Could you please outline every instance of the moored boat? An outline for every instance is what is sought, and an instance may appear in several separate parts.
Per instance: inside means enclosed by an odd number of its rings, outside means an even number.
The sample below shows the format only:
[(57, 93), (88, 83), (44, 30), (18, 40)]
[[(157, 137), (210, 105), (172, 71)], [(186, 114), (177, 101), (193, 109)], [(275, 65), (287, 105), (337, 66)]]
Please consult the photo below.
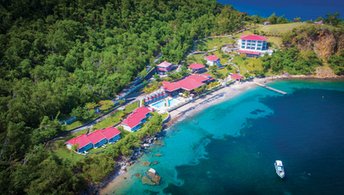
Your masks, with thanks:
[(276, 160), (274, 164), (276, 172), (276, 173), (279, 177), (283, 179), (285, 177), (285, 173), (283, 164), (281, 160)]

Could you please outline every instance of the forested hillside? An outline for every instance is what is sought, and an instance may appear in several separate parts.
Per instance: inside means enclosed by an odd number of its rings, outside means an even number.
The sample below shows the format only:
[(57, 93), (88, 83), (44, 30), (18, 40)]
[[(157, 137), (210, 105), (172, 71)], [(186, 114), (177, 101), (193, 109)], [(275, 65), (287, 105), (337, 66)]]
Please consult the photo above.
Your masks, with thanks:
[[(59, 116), (69, 114), (72, 110), (91, 102), (113, 98), (121, 89), (138, 75), (161, 52), (164, 59), (177, 63), (192, 46), (193, 40), (206, 36), (211, 33), (220, 34), (236, 30), (242, 26), (246, 16), (228, 7), (223, 7), (214, 0), (174, 0), (170, 1), (150, 0), (117, 0), (109, 1), (81, 0), (77, 1), (55, 0), (44, 1), (19, 0), (15, 1), (1, 1), (0, 10), (0, 59), (0, 166), (0, 191), (4, 194), (45, 194), (54, 193), (65, 194), (77, 192), (85, 188), (87, 184), (95, 182), (95, 177), (88, 174), (97, 171), (100, 167), (108, 173), (113, 166), (113, 155), (97, 159), (86, 159), (87, 162), (74, 165), (59, 158), (45, 149), (44, 144), (62, 129), (57, 120)], [(98, 180), (105, 176), (100, 174)]]

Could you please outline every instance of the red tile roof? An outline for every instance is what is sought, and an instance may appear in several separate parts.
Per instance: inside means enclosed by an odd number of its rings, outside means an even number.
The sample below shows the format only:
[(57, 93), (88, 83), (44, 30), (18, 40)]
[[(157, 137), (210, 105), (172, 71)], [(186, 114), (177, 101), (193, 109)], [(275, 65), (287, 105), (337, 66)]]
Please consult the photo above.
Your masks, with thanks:
[(232, 74), (231, 77), (232, 79), (236, 80), (240, 80), (244, 77), (239, 74)]
[(110, 139), (120, 134), (120, 132), (117, 128), (113, 127), (110, 127), (100, 130), (104, 136), (108, 139)]
[(194, 63), (194, 64), (189, 65), (189, 68), (195, 70), (202, 69), (206, 67), (202, 64), (198, 64)]
[(103, 139), (107, 139), (106, 138), (102, 133), (101, 131), (97, 130), (87, 135), (88, 139), (94, 144), (95, 144), (103, 140)]
[(267, 39), (266, 37), (253, 34), (249, 35), (245, 35), (241, 36), (241, 39), (244, 40), (251, 40), (262, 41), (266, 41)]
[(68, 144), (72, 145), (76, 145), (76, 144), (78, 145), (78, 149), (79, 149), (91, 143), (91, 141), (89, 140), (87, 135), (83, 134), (84, 135), (81, 135), (77, 137), (71, 139), (66, 142)]
[(79, 136), (71, 139), (66, 142), (68, 144), (74, 145), (78, 144), (78, 149), (79, 149), (91, 143), (94, 144), (95, 144), (106, 138), (106, 139), (110, 139), (120, 134), (120, 132), (117, 128), (113, 127), (109, 127), (101, 130), (97, 130), (87, 135), (85, 134)]
[(260, 55), (262, 53), (255, 51), (242, 50), (238, 50), (239, 53), (248, 54), (256, 55)]
[(172, 92), (179, 89), (183, 89), (189, 91), (190, 91), (199, 87), (205, 84), (204, 82), (213, 79), (207, 74), (193, 74), (189, 76), (184, 78), (184, 79), (174, 82), (170, 82), (164, 81), (162, 82), (163, 88), (167, 91)]
[(163, 62), (157, 65), (159, 68), (166, 68), (172, 65), (173, 64), (166, 61)]
[(215, 55), (211, 55), (209, 56), (208, 56), (205, 58), (209, 61), (217, 61), (219, 58)]
[(139, 107), (130, 114), (122, 123), (132, 128), (140, 124), (143, 119), (147, 117), (145, 116), (152, 111), (149, 108), (145, 107)]

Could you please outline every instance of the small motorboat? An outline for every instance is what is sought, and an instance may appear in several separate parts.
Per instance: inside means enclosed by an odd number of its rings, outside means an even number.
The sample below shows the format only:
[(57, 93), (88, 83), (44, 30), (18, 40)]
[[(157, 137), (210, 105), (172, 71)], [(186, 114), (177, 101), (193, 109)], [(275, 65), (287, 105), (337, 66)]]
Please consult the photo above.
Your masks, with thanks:
[(276, 160), (274, 164), (276, 172), (276, 173), (279, 177), (283, 179), (285, 177), (285, 173), (283, 164), (281, 160)]

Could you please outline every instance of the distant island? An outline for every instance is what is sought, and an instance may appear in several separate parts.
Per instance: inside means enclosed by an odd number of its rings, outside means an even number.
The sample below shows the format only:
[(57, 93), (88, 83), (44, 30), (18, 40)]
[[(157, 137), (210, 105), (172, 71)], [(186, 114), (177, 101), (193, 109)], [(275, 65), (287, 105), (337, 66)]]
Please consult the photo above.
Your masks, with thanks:
[(314, 21), (302, 21), (298, 17), (292, 21), (274, 14), (266, 18), (248, 15), (214, 1), (174, 0), (166, 2), (145, 0), (133, 1), (123, 1), (114, 2), (39, 2), (1, 2), (1, 41), (0, 116), (0, 150), (1, 168), (0, 191), (6, 194), (57, 194), (95, 193), (116, 175), (126, 172), (127, 167), (136, 162), (147, 148), (158, 141), (165, 127), (172, 125), (182, 114), (196, 108), (204, 97), (207, 101), (201, 109), (216, 102), (213, 96), (220, 98), (222, 92), (227, 91), (231, 97), (255, 85), (266, 87), (264, 83), (274, 79), (306, 78), (342, 79), (344, 74), (344, 22), (337, 13), (326, 15)]

